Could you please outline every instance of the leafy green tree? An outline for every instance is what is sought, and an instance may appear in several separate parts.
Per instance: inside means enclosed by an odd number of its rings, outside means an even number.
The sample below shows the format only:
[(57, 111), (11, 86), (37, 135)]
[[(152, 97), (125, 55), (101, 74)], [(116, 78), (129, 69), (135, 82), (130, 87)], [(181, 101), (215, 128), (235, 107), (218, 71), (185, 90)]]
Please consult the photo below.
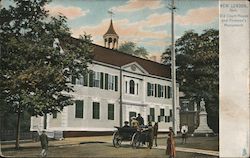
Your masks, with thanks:
[(146, 59), (148, 58), (148, 54), (147, 50), (143, 47), (137, 47), (136, 43), (132, 42), (126, 42), (122, 44), (121, 44), (118, 49), (119, 51), (129, 54), (139, 57), (145, 58)]
[[(194, 101), (199, 102), (203, 97), (206, 102), (206, 107), (208, 114), (208, 123), (211, 128), (216, 132), (218, 132), (219, 101), (218, 96), (219, 98), (219, 30), (210, 29), (205, 31), (200, 35), (192, 31), (188, 31), (181, 37), (176, 41), (176, 53), (177, 79), (180, 84), (180, 91), (185, 92), (186, 98), (190, 98)], [(162, 60), (166, 65), (171, 65), (171, 46), (162, 54)]]
[[(13, 0), (14, 5), (0, 10), (0, 43), (1, 49), (0, 68), (0, 86), (1, 112), (13, 112), (17, 113), (17, 121), (16, 148), (19, 148), (20, 114), (25, 111), (32, 116), (42, 116), (48, 113), (60, 112), (66, 106), (72, 104), (72, 97), (67, 93), (73, 91), (73, 87), (68, 84), (71, 76), (77, 78), (87, 72), (87, 64), (92, 61), (90, 53), (92, 50), (91, 41), (89, 35), (80, 36), (80, 39), (72, 39), (66, 21), (66, 17), (61, 15), (57, 17), (49, 16), (44, 6), (48, 4), (49, 0), (32, 0), (28, 1), (18, 0)], [(61, 41), (62, 49), (57, 41), (58, 38)]]

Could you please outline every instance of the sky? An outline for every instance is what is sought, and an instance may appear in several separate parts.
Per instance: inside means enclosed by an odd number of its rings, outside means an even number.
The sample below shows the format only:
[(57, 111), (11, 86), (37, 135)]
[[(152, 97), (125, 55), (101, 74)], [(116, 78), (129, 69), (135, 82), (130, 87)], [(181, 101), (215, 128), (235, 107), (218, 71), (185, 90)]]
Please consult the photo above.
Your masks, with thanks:
[[(111, 16), (108, 13), (109, 9), (113, 11), (114, 15), (112, 16), (114, 28), (119, 37), (119, 44), (129, 41), (135, 42), (139, 46), (146, 48), (150, 55), (156, 55), (158, 60), (160, 56), (171, 42), (171, 10), (167, 7), (171, 4), (171, 0), (53, 0), (46, 7), (52, 15), (57, 15), (60, 13), (64, 15), (68, 18), (68, 24), (73, 36), (77, 38), (85, 32), (92, 35), (93, 43), (104, 46), (103, 36), (109, 28)], [(175, 11), (175, 39), (180, 38), (187, 30), (193, 30), (198, 33), (202, 33), (203, 30), (213, 28), (218, 30), (219, 24), (219, 15), (218, 0), (175, 0), (175, 5), (177, 8)]]

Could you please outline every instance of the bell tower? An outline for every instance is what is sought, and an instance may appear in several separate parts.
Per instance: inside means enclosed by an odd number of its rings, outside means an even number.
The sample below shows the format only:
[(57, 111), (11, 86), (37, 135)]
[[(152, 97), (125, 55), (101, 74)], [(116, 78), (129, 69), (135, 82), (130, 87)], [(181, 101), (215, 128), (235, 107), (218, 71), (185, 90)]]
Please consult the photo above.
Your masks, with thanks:
[(109, 28), (105, 34), (103, 35), (104, 41), (104, 46), (107, 48), (114, 49), (118, 49), (118, 41), (119, 37), (117, 33), (115, 31), (113, 25), (112, 18), (112, 14), (115, 14), (111, 11), (108, 11), (109, 14), (111, 14), (111, 19)]

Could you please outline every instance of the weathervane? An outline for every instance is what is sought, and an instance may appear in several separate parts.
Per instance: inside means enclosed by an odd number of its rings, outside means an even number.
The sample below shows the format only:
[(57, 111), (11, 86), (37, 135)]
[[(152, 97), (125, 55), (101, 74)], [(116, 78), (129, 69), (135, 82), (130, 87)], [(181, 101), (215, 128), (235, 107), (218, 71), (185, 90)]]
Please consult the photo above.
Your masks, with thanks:
[(110, 10), (108, 10), (108, 12), (110, 15), (110, 16), (112, 20), (112, 16), (114, 15), (114, 13), (112, 9)]

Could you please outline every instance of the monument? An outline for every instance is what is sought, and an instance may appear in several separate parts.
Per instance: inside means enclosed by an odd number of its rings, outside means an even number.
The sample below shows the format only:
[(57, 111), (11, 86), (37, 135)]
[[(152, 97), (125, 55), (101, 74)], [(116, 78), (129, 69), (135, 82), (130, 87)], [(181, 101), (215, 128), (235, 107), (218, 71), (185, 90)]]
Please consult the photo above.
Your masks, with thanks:
[(205, 102), (203, 98), (202, 99), (200, 103), (200, 109), (199, 118), (200, 122), (199, 120), (199, 125), (197, 129), (194, 132), (194, 134), (207, 134), (211, 133), (209, 134), (213, 133), (212, 129), (210, 129), (207, 123), (207, 114), (205, 106)]

